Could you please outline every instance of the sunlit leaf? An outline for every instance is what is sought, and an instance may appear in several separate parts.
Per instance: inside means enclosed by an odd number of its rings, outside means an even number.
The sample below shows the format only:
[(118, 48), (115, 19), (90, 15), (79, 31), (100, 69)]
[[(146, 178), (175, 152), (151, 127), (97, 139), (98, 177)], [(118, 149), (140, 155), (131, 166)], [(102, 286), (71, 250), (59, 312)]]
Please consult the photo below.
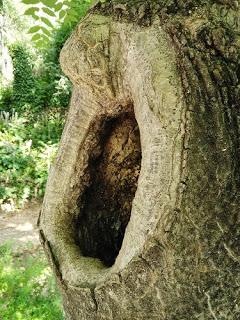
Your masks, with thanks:
[(34, 33), (38, 32), (41, 28), (40, 26), (33, 26), (35, 27), (31, 27), (28, 32), (29, 33)]
[(54, 9), (57, 13), (60, 9), (61, 11), (62, 6), (63, 8), (63, 3), (59, 3), (55, 5)]
[(41, 19), (45, 24), (51, 28), (55, 28), (54, 27), (50, 21), (46, 18), (45, 17), (41, 17)]
[(52, 8), (54, 8), (56, 4), (57, 0), (41, 0), (42, 3), (46, 6)]
[(41, 9), (47, 14), (50, 16), (55, 17), (55, 15), (54, 11), (51, 10), (51, 9), (44, 7)]
[(41, 36), (38, 32), (38, 34), (33, 35), (32, 40), (33, 41), (35, 42), (36, 41), (40, 39), (41, 37)]
[(44, 33), (46, 35), (50, 37), (51, 35), (51, 34), (48, 29), (42, 26), (41, 29)]
[(43, 41), (49, 41), (49, 37), (44, 34), (41, 34), (41, 38), (45, 40)]
[(49, 37), (48, 37), (43, 34), (39, 34), (40, 36), (41, 37), (37, 40), (36, 40), (33, 42), (35, 47), (40, 48), (40, 47), (43, 48), (48, 46), (50, 40)]
[(33, 14), (32, 17), (36, 20), (40, 19), (38, 18), (40, 17), (35, 14)]
[(24, 12), (24, 15), (33, 15), (31, 16), (35, 15), (35, 12), (40, 10), (39, 9), (38, 7), (32, 7), (28, 9)]
[(22, 0), (22, 3), (29, 5), (32, 4), (37, 4), (41, 2), (41, 0)]
[(35, 46), (38, 48), (43, 48), (47, 46), (49, 42), (49, 37), (45, 36), (47, 35), (41, 34), (41, 38), (39, 40), (35, 42)]
[(63, 10), (59, 12), (59, 19), (63, 19), (64, 18), (66, 14), (66, 10)]
[(66, 23), (70, 23), (71, 25), (71, 23), (79, 20), (79, 19), (78, 15), (68, 14), (67, 14), (64, 20), (65, 25)]

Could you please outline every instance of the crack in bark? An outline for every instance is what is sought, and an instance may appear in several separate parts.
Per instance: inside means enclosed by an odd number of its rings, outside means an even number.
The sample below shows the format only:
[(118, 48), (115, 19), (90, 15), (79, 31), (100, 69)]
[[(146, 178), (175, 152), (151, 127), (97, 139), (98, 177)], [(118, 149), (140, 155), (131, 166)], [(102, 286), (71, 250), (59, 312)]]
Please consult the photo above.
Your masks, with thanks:
[(98, 312), (98, 303), (96, 299), (95, 290), (95, 288), (90, 288), (91, 296), (96, 309), (96, 315)]
[(207, 298), (208, 307), (210, 312), (210, 313), (215, 320), (219, 320), (218, 319), (214, 311), (213, 310), (211, 303), (211, 298), (210, 296), (206, 291), (205, 294)]
[(236, 256), (236, 254), (228, 247), (226, 243), (223, 243), (223, 245), (227, 252), (229, 257), (235, 262), (239, 263), (240, 265), (240, 257)]
[(62, 287), (66, 290), (67, 288), (67, 286), (65, 282), (62, 277), (62, 273), (61, 273), (59, 265), (51, 247), (50, 243), (46, 238), (42, 229), (39, 229), (39, 233), (40, 241), (47, 255), (48, 259), (56, 277), (56, 278), (61, 286)]

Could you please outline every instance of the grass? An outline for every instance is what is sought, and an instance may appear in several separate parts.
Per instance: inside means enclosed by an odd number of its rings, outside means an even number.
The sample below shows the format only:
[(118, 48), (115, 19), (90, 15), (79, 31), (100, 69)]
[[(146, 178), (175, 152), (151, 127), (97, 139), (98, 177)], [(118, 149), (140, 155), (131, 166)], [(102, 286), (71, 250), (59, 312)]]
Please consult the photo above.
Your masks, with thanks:
[(61, 307), (61, 300), (55, 284), (54, 278), (43, 253), (38, 250), (32, 250), (30, 248), (19, 254), (14, 253), (10, 244), (0, 246), (0, 320), (62, 320), (63, 318)]

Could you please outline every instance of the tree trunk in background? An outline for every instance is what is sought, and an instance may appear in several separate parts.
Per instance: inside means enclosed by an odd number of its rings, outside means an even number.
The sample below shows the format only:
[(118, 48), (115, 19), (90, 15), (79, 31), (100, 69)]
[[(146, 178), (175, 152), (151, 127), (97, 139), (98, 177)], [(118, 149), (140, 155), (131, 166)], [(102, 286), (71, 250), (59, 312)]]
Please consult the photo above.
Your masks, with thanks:
[(3, 10), (1, 0), (0, 3), (0, 55), (1, 59), (0, 68), (0, 76), (2, 79), (3, 75), (3, 65), (4, 61), (3, 57), (4, 41), (4, 24), (5, 26), (4, 19), (5, 19)]
[(4, 6), (1, 0), (0, 1), (0, 84), (1, 86), (5, 86), (10, 83), (13, 79), (13, 69), (12, 62), (7, 45), (7, 42), (6, 31), (8, 28), (6, 21), (6, 13), (4, 9)]
[(240, 75), (240, 36), (238, 1), (225, 0), (211, 1), (122, 1), (98, 4), (79, 25), (62, 50), (61, 61), (63, 69), (73, 82), (74, 90), (68, 117), (57, 159), (50, 175), (39, 223), (41, 239), (57, 278), (62, 294), (66, 319), (70, 320), (143, 320), (218, 319), (235, 320), (240, 319), (240, 225), (239, 205), (240, 169), (239, 163)]

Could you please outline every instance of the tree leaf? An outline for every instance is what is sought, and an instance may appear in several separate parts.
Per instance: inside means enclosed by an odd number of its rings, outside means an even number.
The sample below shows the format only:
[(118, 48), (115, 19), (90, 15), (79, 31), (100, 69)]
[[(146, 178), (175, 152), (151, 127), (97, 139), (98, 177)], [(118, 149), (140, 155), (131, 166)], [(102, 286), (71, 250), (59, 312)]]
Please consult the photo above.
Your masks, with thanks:
[(41, 2), (41, 0), (22, 0), (21, 2), (24, 4), (30, 5), (31, 4), (37, 4)]
[(32, 15), (32, 16), (35, 20), (39, 20), (39, 16), (38, 16), (35, 14)]
[(49, 40), (47, 41), (43, 39), (39, 39), (39, 40), (35, 42), (35, 46), (38, 48), (42, 48), (46, 47)]
[(44, 33), (46, 35), (49, 37), (51, 37), (51, 34), (48, 29), (42, 26), (41, 29)]
[(24, 15), (33, 15), (31, 16), (35, 15), (36, 11), (39, 11), (39, 8), (37, 7), (32, 7), (28, 9), (24, 12)]
[(46, 47), (48, 44), (50, 39), (49, 38), (49, 37), (44, 34), (39, 34), (40, 36), (39, 40), (35, 41), (35, 46), (38, 47)]
[(55, 12), (59, 12), (57, 11), (61, 10), (62, 6), (63, 8), (63, 3), (60, 3), (56, 4), (54, 8)]
[(64, 2), (63, 0), (63, 4), (69, 7), (71, 6), (71, 1), (69, 1), (65, 0)]
[(28, 33), (34, 33), (38, 32), (41, 28), (41, 26), (33, 26), (35, 27), (31, 27), (28, 31)]
[(79, 20), (79, 17), (74, 15), (68, 14), (67, 15), (64, 20), (64, 23), (71, 23)]
[(41, 39), (42, 39), (47, 42), (48, 40), (49, 42), (49, 37), (44, 34), (41, 34)]
[(54, 11), (53, 11), (50, 9), (46, 7), (43, 7), (42, 10), (47, 14), (50, 16), (55, 17), (55, 15)]
[(30, 39), (34, 42), (40, 39), (41, 38), (41, 34), (38, 33), (34, 35), (32, 35), (34, 36)]
[(46, 6), (50, 8), (54, 8), (56, 4), (57, 0), (41, 0), (42, 3)]
[(64, 18), (66, 14), (66, 10), (61, 10), (59, 13), (59, 19), (63, 19)]
[(55, 28), (54, 27), (50, 21), (46, 18), (45, 17), (41, 17), (41, 19), (45, 24), (51, 28)]

